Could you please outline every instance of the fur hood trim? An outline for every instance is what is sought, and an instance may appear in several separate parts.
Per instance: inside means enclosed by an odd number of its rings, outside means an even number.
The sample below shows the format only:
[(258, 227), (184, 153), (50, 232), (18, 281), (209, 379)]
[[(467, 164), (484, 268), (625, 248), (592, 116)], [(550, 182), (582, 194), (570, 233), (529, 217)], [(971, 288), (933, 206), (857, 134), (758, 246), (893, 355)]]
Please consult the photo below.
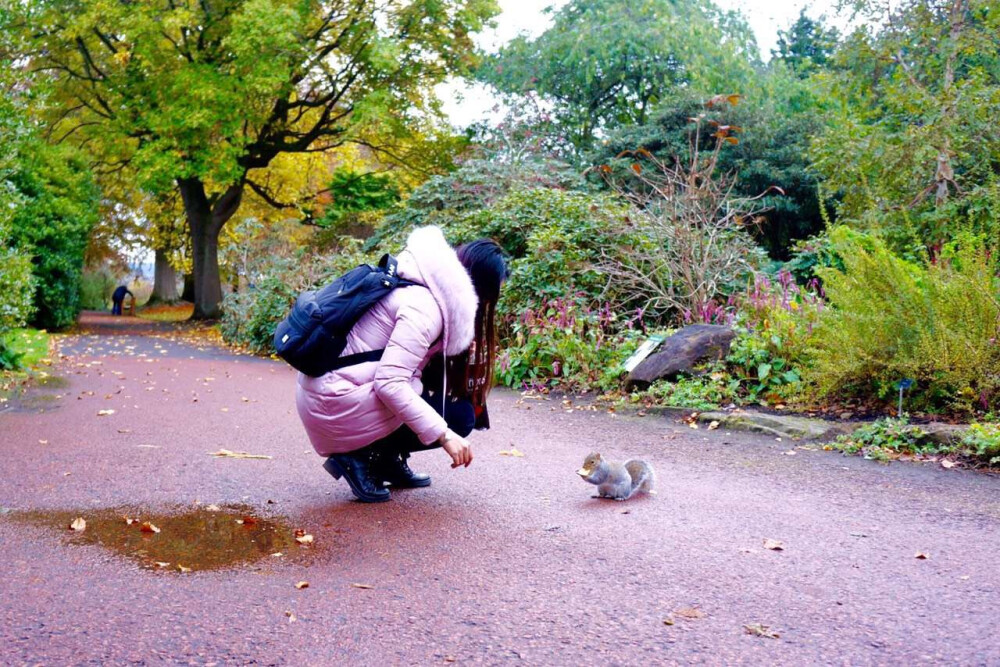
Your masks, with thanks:
[[(431, 292), (441, 311), (444, 322), (444, 353), (450, 357), (466, 351), (474, 339), (475, 316), (478, 304), (478, 299), (469, 274), (459, 260), (455, 251), (447, 242), (440, 228), (432, 225), (415, 229), (409, 236), (404, 251), (412, 260), (412, 264), (400, 256), (399, 276), (425, 285)], [(416, 275), (407, 275), (412, 265)]]

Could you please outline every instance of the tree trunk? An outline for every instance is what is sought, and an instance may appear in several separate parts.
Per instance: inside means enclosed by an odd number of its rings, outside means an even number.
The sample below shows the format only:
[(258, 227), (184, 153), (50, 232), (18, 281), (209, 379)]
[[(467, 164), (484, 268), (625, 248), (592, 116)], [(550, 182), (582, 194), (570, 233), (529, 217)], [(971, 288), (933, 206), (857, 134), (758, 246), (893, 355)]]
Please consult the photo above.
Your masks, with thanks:
[(149, 303), (160, 302), (170, 303), (178, 300), (176, 271), (170, 262), (166, 251), (157, 249), (155, 253), (154, 284)]
[(183, 287), (181, 297), (182, 300), (192, 303), (194, 302), (194, 278), (193, 273), (185, 273), (183, 277)]
[(231, 186), (211, 202), (205, 192), (204, 184), (197, 178), (178, 179), (178, 185), (183, 201), (192, 241), (194, 289), (194, 310), (191, 319), (218, 319), (221, 315), (222, 291), (218, 260), (218, 241), (221, 230), (225, 223), (238, 210), (243, 188), (242, 182)]

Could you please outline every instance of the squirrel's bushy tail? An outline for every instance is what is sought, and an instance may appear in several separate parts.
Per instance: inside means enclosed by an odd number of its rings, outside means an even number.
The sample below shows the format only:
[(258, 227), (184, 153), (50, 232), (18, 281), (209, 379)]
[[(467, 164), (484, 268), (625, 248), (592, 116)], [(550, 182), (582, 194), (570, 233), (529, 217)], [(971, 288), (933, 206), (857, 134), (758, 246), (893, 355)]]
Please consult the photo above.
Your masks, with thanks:
[(628, 497), (630, 497), (640, 492), (644, 492), (650, 494), (655, 494), (656, 473), (650, 464), (642, 460), (634, 459), (626, 462), (625, 466), (632, 480), (631, 490)]

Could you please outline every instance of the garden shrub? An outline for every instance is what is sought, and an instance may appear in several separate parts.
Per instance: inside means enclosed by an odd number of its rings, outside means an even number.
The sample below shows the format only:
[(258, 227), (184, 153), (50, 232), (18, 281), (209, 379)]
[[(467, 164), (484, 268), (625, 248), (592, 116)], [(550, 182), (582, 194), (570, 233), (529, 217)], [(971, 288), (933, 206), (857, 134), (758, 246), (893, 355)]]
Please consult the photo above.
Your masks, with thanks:
[(31, 254), (36, 282), (34, 323), (42, 328), (53, 329), (63, 328), (74, 323), (80, 308), (79, 284), (88, 236), (97, 219), (99, 192), (85, 163), (79, 155), (69, 150), (31, 142), (21, 153), (17, 167), (8, 178), (24, 202), (14, 212), (12, 222), (12, 240), (14, 245)]
[(972, 423), (963, 436), (961, 444), (969, 454), (978, 458), (990, 466), (1000, 465), (1000, 423)]
[(226, 295), (223, 301), (223, 315), (220, 328), (224, 340), (228, 343), (243, 347), (255, 353), (273, 353), (273, 335), (278, 323), (286, 317), (297, 296), (303, 291), (322, 287), (361, 263), (374, 263), (372, 259), (360, 254), (360, 240), (345, 237), (340, 242), (339, 251), (333, 253), (313, 254), (301, 249), (281, 254), (272, 254), (270, 246), (257, 246), (261, 254), (248, 257), (248, 275), (253, 279), (241, 288)]
[(780, 271), (773, 281), (763, 273), (756, 275), (751, 286), (738, 299), (737, 333), (726, 361), (727, 372), (736, 380), (741, 402), (786, 402), (796, 399), (804, 389), (804, 381), (811, 363), (810, 342), (824, 304), (816, 282), (809, 288), (800, 288), (789, 271)]
[(527, 309), (543, 307), (549, 300), (573, 298), (595, 309), (603, 299), (618, 301), (613, 287), (599, 268), (603, 252), (613, 252), (615, 247), (611, 232), (625, 225), (626, 210), (608, 196), (551, 189), (515, 190), (491, 207), (462, 218), (445, 231), (452, 241), (459, 243), (485, 236), (495, 239), (509, 256), (510, 277), (504, 288), (499, 310), (500, 316), (515, 317)]
[[(32, 314), (35, 283), (32, 273), (31, 257), (8, 245), (9, 225), (0, 217), (0, 369), (9, 370), (17, 368), (19, 364), (19, 355), (7, 343), (7, 336), (14, 328), (23, 326)], [(0, 211), (0, 216), (5, 212)]]
[(640, 341), (639, 331), (632, 330), (627, 322), (623, 324), (608, 305), (592, 310), (584, 301), (571, 298), (554, 298), (544, 302), (537, 308), (526, 308), (510, 325), (510, 333), (498, 356), (496, 376), (499, 383), (513, 388), (558, 389), (564, 391), (608, 390), (617, 386), (622, 374), (622, 364), (635, 349)]
[(88, 310), (106, 310), (109, 306), (113, 292), (118, 282), (108, 266), (102, 266), (97, 268), (85, 269), (82, 273), (80, 283), (80, 308)]
[(739, 382), (726, 373), (721, 364), (715, 364), (702, 374), (689, 377), (681, 377), (672, 382), (665, 381), (655, 382), (647, 389), (632, 396), (632, 402), (637, 403), (661, 405), (698, 410), (710, 410), (740, 402), (739, 393)]
[(847, 454), (860, 454), (867, 458), (886, 461), (903, 454), (941, 453), (947, 450), (928, 440), (926, 432), (918, 426), (912, 425), (904, 418), (884, 418), (863, 426), (851, 434), (841, 436), (833, 443), (833, 447)]
[(905, 260), (893, 254), (880, 239), (839, 228), (830, 233), (837, 253), (844, 260), (845, 270), (820, 269), (830, 306), (822, 314), (815, 338), (815, 380), (820, 393), (827, 396), (851, 396), (889, 401), (896, 395), (897, 383), (907, 377), (916, 381), (910, 393), (910, 403), (921, 410), (965, 412), (994, 409), (1000, 404), (1000, 292), (989, 252), (979, 238), (965, 237), (944, 247), (937, 263), (925, 264)]

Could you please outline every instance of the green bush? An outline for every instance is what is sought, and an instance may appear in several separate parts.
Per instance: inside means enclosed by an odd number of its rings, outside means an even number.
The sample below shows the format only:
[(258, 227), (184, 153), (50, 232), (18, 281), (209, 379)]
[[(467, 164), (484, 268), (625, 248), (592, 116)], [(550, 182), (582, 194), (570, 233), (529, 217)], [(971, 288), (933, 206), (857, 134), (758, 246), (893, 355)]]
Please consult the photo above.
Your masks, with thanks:
[(565, 391), (607, 390), (617, 386), (622, 374), (622, 364), (635, 349), (640, 339), (638, 333), (622, 325), (615, 313), (607, 306), (593, 310), (584, 302), (554, 298), (537, 307), (524, 310), (511, 325), (509, 338), (501, 346), (496, 375), (498, 382), (509, 387), (546, 389), (555, 388)]
[(867, 458), (885, 461), (902, 454), (941, 453), (947, 450), (936, 445), (928, 440), (926, 432), (920, 428), (911, 424), (905, 419), (884, 418), (863, 426), (850, 435), (839, 436), (832, 446), (846, 454), (861, 454)]
[(726, 360), (726, 370), (737, 382), (740, 402), (749, 403), (757, 402), (772, 403), (794, 401), (805, 389), (804, 379), (811, 364), (810, 345), (815, 326), (824, 307), (815, 285), (808, 289), (800, 288), (789, 271), (780, 271), (774, 279), (762, 274), (755, 275), (753, 283), (739, 298), (736, 325), (737, 334)]
[(355, 266), (373, 260), (359, 253), (360, 240), (343, 238), (338, 253), (318, 255), (299, 250), (285, 254), (272, 254), (270, 246), (259, 246), (260, 254), (249, 258), (249, 274), (252, 280), (248, 285), (225, 296), (223, 303), (223, 316), (220, 327), (223, 339), (228, 343), (240, 346), (256, 353), (274, 353), (273, 335), (278, 323), (285, 318), (299, 293), (306, 290), (322, 287)]
[(681, 377), (672, 382), (664, 381), (655, 382), (648, 389), (632, 396), (632, 402), (649, 404), (650, 403), (672, 407), (687, 408), (697, 410), (710, 410), (740, 402), (739, 394), (740, 390), (739, 381), (734, 379), (724, 371), (722, 365), (717, 364), (705, 370), (704, 374), (688, 377)]
[(511, 275), (505, 286), (500, 306), (500, 315), (515, 317), (527, 309), (541, 307), (550, 300), (572, 298), (595, 308), (602, 299), (616, 301), (613, 287), (599, 268), (602, 252), (613, 251), (615, 246), (609, 232), (624, 225), (627, 214), (625, 209), (608, 196), (552, 189), (515, 190), (490, 208), (462, 218), (445, 230), (449, 238), (458, 243), (485, 236), (495, 239), (509, 255)]
[(15, 210), (12, 221), (12, 243), (32, 256), (34, 275), (36, 279), (34, 324), (47, 329), (58, 329), (74, 324), (80, 308), (80, 292), (79, 287), (84, 255), (90, 231), (97, 219), (99, 193), (87, 166), (81, 157), (69, 149), (48, 146), (34, 140), (23, 149), (9, 180), (24, 203)]
[(14, 248), (7, 247), (2, 227), (0, 230), (0, 334), (24, 325), (33, 313), (34, 279), (31, 271), (32, 266), (30, 257)]
[(1000, 290), (989, 252), (980, 240), (967, 236), (945, 247), (934, 265), (908, 261), (893, 254), (881, 240), (837, 227), (831, 234), (836, 252), (843, 259), (845, 270), (820, 269), (831, 308), (824, 310), (816, 333), (814, 378), (821, 395), (883, 399), (889, 403), (896, 394), (897, 383), (906, 377), (916, 381), (910, 395), (911, 405), (923, 410), (965, 412), (996, 409), (1000, 402)]
[(969, 453), (991, 466), (1000, 464), (1000, 423), (973, 423), (963, 436), (961, 444)]
[(10, 226), (3, 216), (11, 209), (4, 204), (14, 204), (14, 200), (0, 195), (0, 254), (0, 369), (10, 370), (19, 367), (20, 354), (8, 344), (8, 335), (11, 330), (24, 325), (31, 316), (34, 309), (33, 302), (35, 283), (32, 273), (31, 257), (8, 244)]
[(109, 268), (105, 266), (95, 269), (85, 269), (81, 275), (80, 284), (80, 308), (88, 310), (106, 310), (109, 306), (112, 294), (117, 285), (117, 281)]

